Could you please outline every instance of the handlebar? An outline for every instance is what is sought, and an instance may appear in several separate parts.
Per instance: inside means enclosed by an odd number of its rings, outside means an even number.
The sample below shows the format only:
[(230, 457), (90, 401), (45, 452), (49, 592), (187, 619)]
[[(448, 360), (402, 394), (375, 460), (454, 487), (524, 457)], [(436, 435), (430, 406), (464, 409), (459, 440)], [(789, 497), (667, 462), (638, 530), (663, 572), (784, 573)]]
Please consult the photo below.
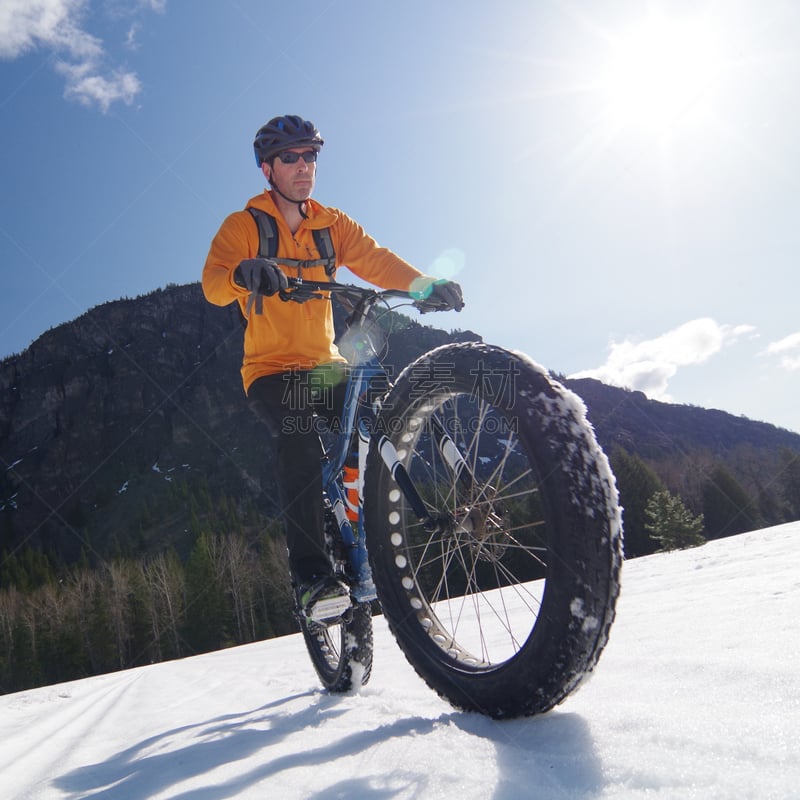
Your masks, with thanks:
[(393, 289), (382, 290), (334, 282), (309, 281), (298, 278), (288, 278), (289, 289), (281, 291), (279, 296), (286, 301), (304, 302), (314, 299), (326, 299), (326, 293), (335, 294), (353, 307), (353, 317), (366, 315), (375, 304), (392, 299), (401, 299), (411, 301), (410, 304), (422, 313), (449, 310), (449, 305), (430, 298), (424, 299), (415, 298), (411, 292)]

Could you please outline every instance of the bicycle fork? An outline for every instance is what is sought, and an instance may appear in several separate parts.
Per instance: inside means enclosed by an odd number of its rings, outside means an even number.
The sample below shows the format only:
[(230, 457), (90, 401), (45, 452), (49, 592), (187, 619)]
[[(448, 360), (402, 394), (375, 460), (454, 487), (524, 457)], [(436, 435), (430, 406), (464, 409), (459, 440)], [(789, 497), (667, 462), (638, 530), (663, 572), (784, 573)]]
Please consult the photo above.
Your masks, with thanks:
[[(453, 524), (453, 516), (446, 510), (429, 510), (419, 494), (391, 440), (384, 433), (376, 436), (378, 450), (385, 465), (405, 497), (411, 508), (426, 531), (431, 532), (444, 532), (451, 529)], [(438, 450), (455, 477), (470, 486), (474, 484), (474, 476), (465, 459), (439, 419), (435, 416), (431, 419), (433, 432)]]

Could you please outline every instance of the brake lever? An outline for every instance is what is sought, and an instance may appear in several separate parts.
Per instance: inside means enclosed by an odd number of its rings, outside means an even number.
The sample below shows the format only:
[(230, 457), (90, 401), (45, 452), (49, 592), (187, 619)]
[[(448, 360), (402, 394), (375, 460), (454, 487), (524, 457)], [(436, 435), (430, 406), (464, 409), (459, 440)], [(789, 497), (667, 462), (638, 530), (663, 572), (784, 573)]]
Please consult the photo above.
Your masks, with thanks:
[(281, 290), (279, 293), (280, 299), (286, 302), (294, 302), (302, 304), (312, 299), (325, 299), (323, 294), (303, 288), (299, 285), (289, 290)]

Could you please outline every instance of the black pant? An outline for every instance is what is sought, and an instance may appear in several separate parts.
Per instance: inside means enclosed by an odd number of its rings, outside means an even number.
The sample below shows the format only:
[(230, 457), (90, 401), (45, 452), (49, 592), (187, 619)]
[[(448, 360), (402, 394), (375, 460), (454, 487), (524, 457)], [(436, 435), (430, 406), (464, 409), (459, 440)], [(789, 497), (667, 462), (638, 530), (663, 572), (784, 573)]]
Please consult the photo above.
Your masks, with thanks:
[(321, 446), (319, 428), (321, 419), (336, 425), (343, 406), (347, 382), (347, 366), (339, 364), (326, 364), (309, 371), (298, 370), (259, 378), (248, 389), (248, 401), (251, 408), (265, 424), (276, 447), (279, 497), (289, 553), (290, 566), (295, 579), (302, 583), (330, 572), (330, 564), (324, 552), (324, 526), (322, 496)]

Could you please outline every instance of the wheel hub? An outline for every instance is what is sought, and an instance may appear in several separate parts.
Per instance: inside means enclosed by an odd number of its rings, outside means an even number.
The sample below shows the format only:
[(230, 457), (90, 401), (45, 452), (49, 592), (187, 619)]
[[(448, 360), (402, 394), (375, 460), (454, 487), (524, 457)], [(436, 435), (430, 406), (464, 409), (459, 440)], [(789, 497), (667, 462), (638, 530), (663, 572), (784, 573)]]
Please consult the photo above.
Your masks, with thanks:
[(463, 508), (456, 518), (454, 534), (461, 546), (467, 546), (472, 552), (474, 558), (484, 561), (495, 562), (500, 561), (505, 553), (507, 548), (506, 536), (502, 516), (493, 509), (489, 504), (481, 505), (477, 504)]

